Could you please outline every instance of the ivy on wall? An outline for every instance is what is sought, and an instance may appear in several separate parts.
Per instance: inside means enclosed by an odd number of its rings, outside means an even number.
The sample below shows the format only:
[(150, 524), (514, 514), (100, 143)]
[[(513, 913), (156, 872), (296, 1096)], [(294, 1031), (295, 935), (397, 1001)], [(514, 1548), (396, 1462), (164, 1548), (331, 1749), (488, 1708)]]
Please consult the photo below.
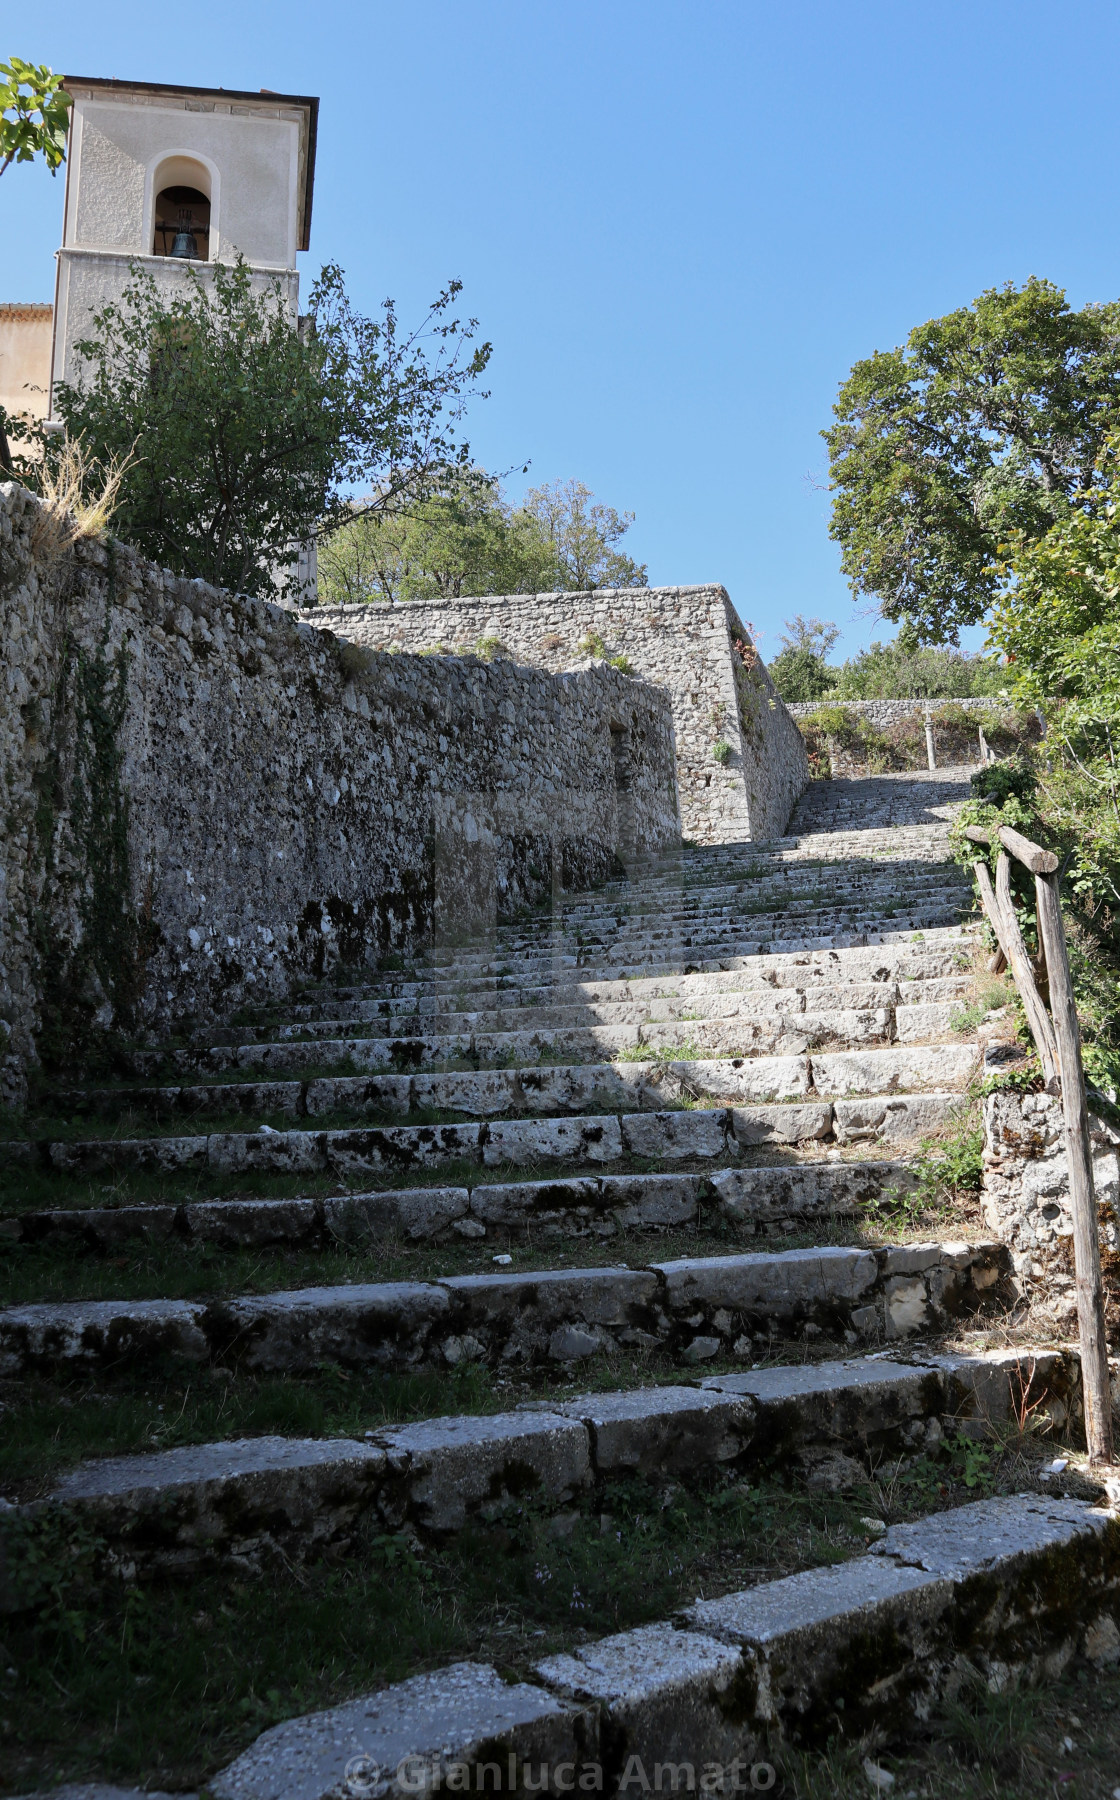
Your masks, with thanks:
[(37, 1042), (40, 1061), (47, 1072), (111, 1062), (113, 1043), (134, 1027), (147, 963), (155, 944), (150, 885), (138, 910), (133, 899), (128, 795), (123, 783), (124, 750), (122, 740), (131, 656), (127, 640), (109, 650), (115, 592), (115, 549), (110, 541), (105, 612), (99, 640), (91, 649), (66, 636), (50, 705), (48, 752), (37, 780), (36, 836), (43, 877), (35, 922), (35, 938), (40, 967), (42, 1010)]

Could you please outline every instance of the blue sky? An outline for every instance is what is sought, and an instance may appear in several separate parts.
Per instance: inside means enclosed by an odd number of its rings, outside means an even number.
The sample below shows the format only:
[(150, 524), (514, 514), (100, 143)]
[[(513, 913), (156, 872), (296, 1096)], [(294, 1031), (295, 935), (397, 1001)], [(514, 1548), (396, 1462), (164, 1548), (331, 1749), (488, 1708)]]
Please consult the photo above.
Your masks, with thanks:
[[(837, 620), (846, 652), (885, 632), (852, 602), (827, 531), (826, 458), (818, 435), (851, 362), (993, 285), (1037, 273), (1066, 286), (1073, 304), (1119, 295), (1120, 8), (1104, 3), (791, 3), (450, 0), (343, 5), (334, 0), (195, 0), (189, 9), (57, 0), (8, 23), (9, 52), (74, 73), (320, 94), (322, 103), (311, 253), (301, 259), (305, 280), (328, 258), (342, 263), (357, 303), (370, 310), (391, 293), (409, 321), (450, 275), (464, 280), (464, 301), (495, 346), (488, 399), (472, 412), (471, 444), (491, 468), (531, 462), (530, 482), (578, 475), (604, 500), (638, 514), (627, 547), (648, 563), (653, 583), (722, 580), (772, 657), (785, 617), (800, 611)], [(41, 169), (11, 168), (0, 184), (0, 300), (50, 298), (64, 186)]]

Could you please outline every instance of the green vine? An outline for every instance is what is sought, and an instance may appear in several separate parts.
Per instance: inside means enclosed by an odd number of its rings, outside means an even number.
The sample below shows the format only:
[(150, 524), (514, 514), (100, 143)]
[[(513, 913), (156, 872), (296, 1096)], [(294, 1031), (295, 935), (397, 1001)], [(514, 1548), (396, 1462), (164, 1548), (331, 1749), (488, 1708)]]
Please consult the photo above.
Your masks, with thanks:
[(128, 703), (128, 679), (132, 657), (126, 640), (110, 654), (109, 643), (116, 590), (114, 545), (109, 543), (104, 621), (98, 642), (91, 650), (66, 637), (51, 703), (51, 746), (38, 784), (37, 835), (45, 878), (35, 927), (41, 974), (42, 1008), (38, 1047), (41, 1064), (49, 1071), (111, 1059), (112, 1039), (134, 1028), (146, 969), (155, 941), (150, 887), (138, 911), (132, 899), (129, 798), (123, 784), (124, 751), (121, 739)]

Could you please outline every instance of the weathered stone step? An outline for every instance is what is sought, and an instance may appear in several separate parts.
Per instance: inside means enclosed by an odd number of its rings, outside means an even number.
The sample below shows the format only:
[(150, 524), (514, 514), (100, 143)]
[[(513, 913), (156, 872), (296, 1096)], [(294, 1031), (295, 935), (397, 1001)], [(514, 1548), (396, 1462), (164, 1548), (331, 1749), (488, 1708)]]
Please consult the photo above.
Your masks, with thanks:
[(857, 1486), (872, 1464), (925, 1450), (950, 1429), (985, 1436), (1008, 1421), (1013, 1402), (1031, 1404), (1037, 1416), (1065, 1426), (1080, 1416), (1079, 1366), (1075, 1353), (1015, 1351), (905, 1363), (881, 1357), (760, 1370), (709, 1378), (697, 1386), (655, 1386), (547, 1400), (497, 1415), (444, 1417), (367, 1432), (362, 1440), (262, 1437), (82, 1462), (47, 1495), (5, 1516), (20, 1522), (65, 1506), (135, 1575), (192, 1573), (233, 1561), (240, 1569), (259, 1569), (277, 1557), (300, 1561), (350, 1548), (358, 1524), (371, 1516), (382, 1529), (444, 1536), (479, 1518), (492, 1522), (529, 1504), (556, 1512), (627, 1476), (642, 1475), (657, 1482), (694, 1480), (711, 1471), (794, 1464), (812, 1485)]
[[(0, 1222), (0, 1238), (10, 1242), (76, 1245), (104, 1253), (129, 1242), (194, 1241), (234, 1248), (284, 1243), (323, 1246), (340, 1243), (357, 1250), (390, 1239), (437, 1241), (518, 1234), (609, 1237), (620, 1231), (680, 1228), (696, 1223), (703, 1207), (749, 1236), (761, 1225), (854, 1215), (914, 1186), (907, 1165), (887, 1161), (850, 1163), (822, 1161), (684, 1174), (646, 1174), (407, 1189), (323, 1198), (245, 1199), (30, 1212)], [(801, 1127), (809, 1136), (813, 1120)]]
[[(347, 1066), (355, 1071), (433, 1069), (456, 1062), (480, 1069), (535, 1066), (545, 1062), (599, 1062), (626, 1053), (675, 1049), (692, 1056), (737, 1056), (802, 1052), (817, 1044), (851, 1047), (890, 1042), (895, 1032), (894, 1008), (872, 1009), (790, 1013), (744, 1013), (716, 1019), (653, 1021), (630, 1025), (603, 1025), (377, 1037), (368, 1036), (308, 1041), (293, 1038), (265, 1043), (218, 1044), (186, 1050), (132, 1051), (127, 1058), (134, 1074), (142, 1078), (169, 1072), (211, 1074), (242, 1070), (269, 1075)], [(935, 1005), (898, 1011), (918, 1016), (900, 1021), (908, 1039), (948, 1032), (952, 1007)]]
[(773, 1746), (785, 1742), (817, 1747), (836, 1734), (840, 1699), (845, 1738), (903, 1733), (923, 1723), (938, 1697), (959, 1687), (968, 1666), (984, 1686), (1036, 1685), (1080, 1655), (1100, 1667), (1116, 1656), (1120, 1522), (1115, 1512), (1081, 1502), (1022, 1497), (987, 1500), (890, 1529), (869, 1554), (696, 1604), (681, 1616), (593, 1642), (540, 1664), (530, 1682), (506, 1683), (492, 1667), (463, 1662), (348, 1701), (338, 1707), (273, 1726), (207, 1785), (215, 1800), (334, 1800), (361, 1777), (372, 1792), (396, 1800), (419, 1787), (480, 1791), (509, 1768), (501, 1792), (520, 1792), (536, 1781), (552, 1790), (617, 1792), (622, 1781), (649, 1784), (720, 1779), (730, 1793), (771, 1783)]
[(866, 912), (818, 912), (802, 916), (780, 915), (756, 917), (739, 929), (686, 932), (658, 939), (645, 936), (586, 946), (536, 944), (515, 950), (442, 956), (435, 952), (417, 960), (417, 968), (439, 969), (451, 965), (462, 975), (558, 966), (591, 971), (622, 967), (654, 970), (686, 960), (697, 963), (784, 950), (904, 941), (915, 933), (959, 931), (963, 908), (956, 903), (901, 910), (889, 920), (878, 910)]
[(419, 1036), (426, 1032), (473, 1034), (587, 1026), (628, 1026), (681, 1021), (720, 1021), (745, 1017), (769, 1019), (778, 1014), (791, 1016), (886, 1009), (892, 1012), (897, 1005), (946, 1005), (969, 990), (968, 977), (952, 979), (908, 984), (904, 994), (896, 981), (837, 984), (812, 988), (774, 987), (746, 984), (719, 989), (623, 999), (511, 1000), (502, 1005), (473, 1010), (456, 1009), (453, 996), (435, 996), (421, 1004), (402, 999), (341, 1005), (334, 1019), (292, 1017), (290, 1022), (221, 1027), (197, 1032), (194, 1041), (202, 1047), (282, 1042), (296, 1038), (316, 1040), (344, 1037), (356, 1021), (363, 1020), (367, 1037)]
[[(980, 1064), (977, 1045), (954, 1043), (770, 1058), (545, 1067), (540, 1069), (402, 1076), (328, 1078), (301, 1084), (254, 1084), (214, 1090), (233, 1106), (270, 1113), (301, 1106), (308, 1118), (345, 1110), (383, 1115), (428, 1107), (473, 1114), (479, 1122), (444, 1125), (384, 1125), (323, 1130), (258, 1131), (132, 1138), (101, 1137), (0, 1143), (0, 1167), (37, 1166), (73, 1174), (126, 1169), (167, 1170), (205, 1167), (222, 1173), (332, 1171), (345, 1178), (387, 1168), (430, 1169), (454, 1159), (495, 1165), (547, 1159), (609, 1161), (625, 1155), (674, 1158), (727, 1153), (737, 1142), (758, 1142), (748, 1104), (863, 1096), (876, 1104), (930, 1089), (929, 1099), (946, 1103), (945, 1085), (963, 1089)], [(148, 1090), (169, 1113), (189, 1109), (197, 1090)], [(886, 1135), (897, 1137), (908, 1115), (884, 1106), (881, 1116)], [(591, 1111), (637, 1104), (638, 1114)], [(732, 1107), (701, 1107), (691, 1103), (718, 1098)], [(928, 1121), (931, 1109), (920, 1106), (913, 1114)], [(837, 1113), (837, 1134), (846, 1136), (846, 1126)], [(748, 1117), (735, 1117), (746, 1102)], [(767, 1121), (767, 1133), (782, 1121)]]
[[(484, 1115), (480, 1122), (444, 1125), (385, 1125), (315, 1130), (237, 1132), (132, 1138), (94, 1136), (71, 1140), (15, 1140), (0, 1144), (0, 1167), (40, 1167), (73, 1174), (129, 1169), (164, 1170), (209, 1168), (217, 1172), (334, 1173), (345, 1179), (385, 1168), (422, 1169), (457, 1160), (495, 1164), (551, 1160), (607, 1162), (625, 1155), (676, 1158), (730, 1153), (739, 1141), (756, 1141), (749, 1116), (743, 1126), (734, 1117), (743, 1101), (772, 1103), (816, 1097), (887, 1099), (927, 1089), (941, 1100), (946, 1082), (962, 1089), (980, 1064), (977, 1045), (932, 1045), (768, 1058), (545, 1067), (533, 1070), (384, 1077), (339, 1077), (306, 1083), (290, 1096), (310, 1116), (363, 1109), (382, 1116), (392, 1107), (429, 1107)], [(249, 1109), (256, 1090), (260, 1111), (279, 1110), (277, 1084), (247, 1085), (224, 1094)], [(591, 1104), (620, 1107), (636, 1099), (646, 1110), (634, 1114), (590, 1113)], [(733, 1104), (713, 1109), (690, 1105), (716, 1096)], [(159, 1090), (177, 1110), (179, 1089)], [(686, 1102), (682, 1111), (657, 1110)]]
[(614, 1347), (658, 1347), (690, 1366), (720, 1355), (750, 1356), (753, 1334), (789, 1333), (813, 1323), (847, 1339), (899, 1338), (982, 1306), (1011, 1265), (1003, 1245), (983, 1243), (743, 1254), (654, 1263), (642, 1268), (603, 1268), (449, 1277), (437, 1281), (328, 1286), (227, 1300), (88, 1301), (14, 1307), (0, 1312), (0, 1374), (122, 1367), (160, 1355), (273, 1372), (309, 1370), (325, 1359), (356, 1367), (404, 1368), (471, 1361), (566, 1364)]
[[(380, 1006), (414, 1003), (418, 1009), (453, 1010), (458, 995), (492, 997), (505, 1005), (640, 1000), (668, 996), (684, 998), (728, 992), (762, 992), (786, 988), (804, 990), (854, 984), (896, 983), (903, 994), (910, 984), (960, 979), (960, 962), (971, 946), (959, 942), (959, 933), (948, 945), (906, 944), (887, 949), (862, 947), (758, 955), (729, 970), (722, 968), (598, 979), (549, 970), (526, 987), (512, 976), (489, 975), (459, 982), (454, 978), (385, 972), (360, 985), (338, 982), (307, 988), (288, 1010), (293, 1019), (322, 1016), (316, 1009), (347, 1004)], [(953, 999), (953, 994), (921, 994), (920, 999)]]
[[(744, 943), (711, 955), (696, 947), (678, 947), (675, 955), (661, 960), (614, 957), (608, 962), (582, 961), (565, 953), (550, 955), (544, 949), (539, 955), (516, 962), (493, 952), (463, 966), (449, 956), (437, 960), (436, 954), (415, 962), (413, 979), (425, 983), (444, 982), (448, 992), (475, 978), (505, 979), (512, 985), (531, 985), (558, 975), (569, 981), (627, 981), (634, 977), (672, 977), (684, 973), (729, 971), (753, 965), (762, 956), (788, 957), (860, 949), (892, 950), (918, 942), (934, 948), (960, 944), (974, 935), (974, 927), (966, 921), (918, 927), (907, 923), (900, 929), (874, 929), (796, 934)], [(455, 969), (454, 977), (448, 984), (447, 969)]]

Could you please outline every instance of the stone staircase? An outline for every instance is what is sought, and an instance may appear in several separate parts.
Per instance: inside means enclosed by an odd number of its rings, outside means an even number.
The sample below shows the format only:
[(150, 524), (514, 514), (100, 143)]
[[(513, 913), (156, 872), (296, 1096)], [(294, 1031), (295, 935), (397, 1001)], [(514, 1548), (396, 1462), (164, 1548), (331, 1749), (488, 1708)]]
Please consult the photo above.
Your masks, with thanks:
[[(884, 1462), (931, 1454), (948, 1431), (989, 1437), (1041, 1412), (1055, 1432), (1077, 1432), (1077, 1353), (988, 1346), (1009, 1294), (1006, 1249), (975, 1231), (930, 1242), (915, 1195), (920, 1140), (950, 1128), (982, 1060), (978, 1043), (952, 1025), (975, 983), (971, 883), (946, 858), (947, 821), (969, 771), (814, 783), (782, 841), (706, 848), (588, 895), (558, 895), (551, 910), (359, 980), (322, 982), (287, 1005), (156, 1049), (136, 1048), (117, 1082), (44, 1095), (25, 1135), (0, 1143), (4, 1234), (19, 1292), (0, 1313), (0, 1376), (17, 1402), (24, 1383), (73, 1392), (180, 1368), (237, 1389), (264, 1376), (313, 1380), (330, 1367), (364, 1380), (481, 1370), (522, 1396), (512, 1410), (409, 1417), (353, 1437), (253, 1434), (77, 1460), (62, 1450), (22, 1484), (8, 1515), (28, 1529), (65, 1511), (96, 1534), (104, 1569), (136, 1582), (360, 1557), (369, 1526), (434, 1542), (529, 1505), (558, 1516), (608, 1506), (620, 1481), (714, 1485), (777, 1469), (792, 1482), (851, 1487)], [(1103, 1657), (1118, 1642), (1114, 1516), (1039, 1488), (1032, 1499), (1008, 1495), (897, 1527), (865, 1558), (752, 1588), (616, 1639), (577, 1640), (513, 1688), (474, 1663), (277, 1727), (207, 1787), (217, 1797), (396, 1793), (401, 1756), (522, 1754), (539, 1719), (548, 1754), (620, 1767), (621, 1749), (707, 1761), (763, 1754), (769, 1730), (814, 1742), (835, 1712), (845, 1646), (862, 1646), (844, 1698), (853, 1718), (901, 1729), (940, 1690), (959, 1654), (1036, 1679), (1074, 1652)], [(1049, 1557), (1083, 1585), (1080, 1612), (1039, 1597), (1038, 1570)], [(378, 1763), (374, 1785), (352, 1783), (354, 1756)], [(879, 1647), (853, 1621), (884, 1616)], [(802, 1659), (801, 1699), (791, 1698), (789, 1670)]]

